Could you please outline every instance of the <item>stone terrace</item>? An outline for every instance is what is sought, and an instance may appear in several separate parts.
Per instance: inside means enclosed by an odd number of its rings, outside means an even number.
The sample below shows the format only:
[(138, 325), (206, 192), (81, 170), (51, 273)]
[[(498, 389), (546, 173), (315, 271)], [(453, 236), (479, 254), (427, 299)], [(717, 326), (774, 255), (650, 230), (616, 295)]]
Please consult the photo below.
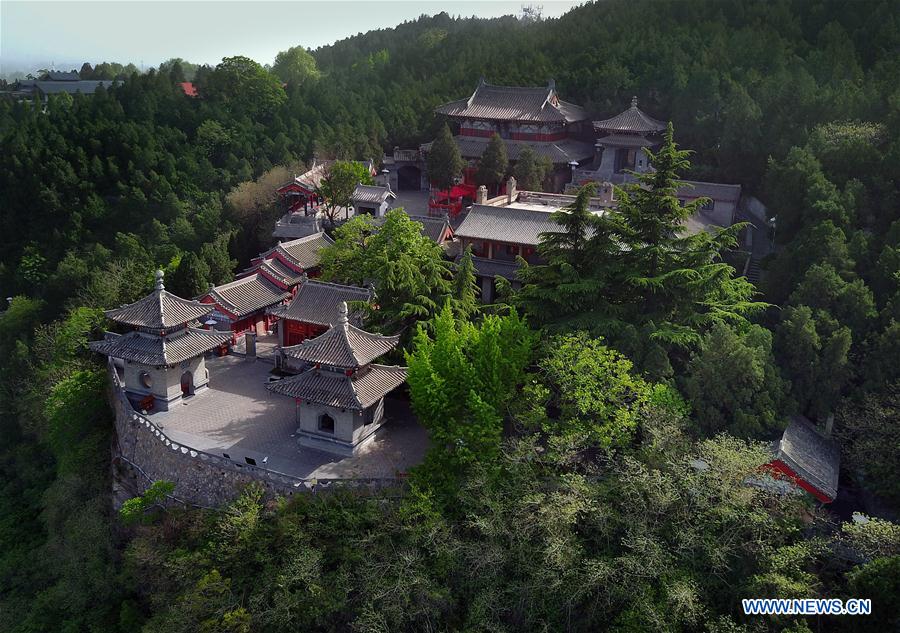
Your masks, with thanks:
[(295, 402), (291, 399), (268, 392), (264, 387), (272, 365), (263, 361), (230, 356), (206, 360), (210, 376), (209, 388), (185, 399), (170, 411), (153, 413), (147, 417), (173, 440), (196, 449), (219, 455), (227, 454), (234, 461), (244, 464), (247, 457), (254, 459), (258, 466), (300, 478), (337, 479), (360, 477), (393, 477), (422, 461), (428, 445), (427, 432), (417, 423), (406, 402), (391, 397), (385, 400), (388, 421), (357, 456), (342, 457), (296, 445)]

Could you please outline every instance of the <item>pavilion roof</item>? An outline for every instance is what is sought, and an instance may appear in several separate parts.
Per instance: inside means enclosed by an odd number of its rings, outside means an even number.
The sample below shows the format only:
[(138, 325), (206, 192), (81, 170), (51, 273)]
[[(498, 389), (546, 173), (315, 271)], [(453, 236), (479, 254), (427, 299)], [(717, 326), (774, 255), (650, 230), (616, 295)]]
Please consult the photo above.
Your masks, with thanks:
[(407, 372), (405, 367), (371, 364), (349, 375), (327, 370), (310, 369), (303, 373), (267, 385), (267, 389), (274, 393), (331, 407), (355, 410), (362, 410), (371, 406), (406, 380)]
[(230, 340), (231, 333), (193, 328), (188, 327), (162, 336), (135, 331), (103, 340), (90, 343), (90, 348), (94, 351), (111, 357), (118, 358), (146, 365), (159, 366), (174, 365), (201, 355)]
[(372, 289), (368, 288), (338, 284), (309, 279), (301, 281), (293, 300), (287, 305), (276, 306), (268, 311), (272, 315), (282, 318), (329, 327), (339, 323), (340, 315), (340, 307), (343, 302), (360, 301), (371, 301), (373, 296)]
[(666, 127), (665, 123), (651, 117), (637, 107), (637, 97), (632, 97), (631, 108), (611, 118), (593, 122), (593, 127), (597, 130), (605, 130), (611, 132), (638, 133), (656, 133), (664, 131)]
[(339, 308), (338, 323), (320, 336), (306, 340), (297, 345), (281, 348), (284, 354), (293, 359), (347, 369), (356, 369), (364, 366), (393, 349), (399, 341), (399, 336), (386, 336), (367, 332), (349, 323), (347, 304), (342, 302)]
[(280, 303), (291, 296), (290, 292), (284, 291), (257, 272), (236, 280), (210, 289), (207, 295), (220, 306), (238, 318), (256, 311)]
[(840, 450), (836, 442), (820, 434), (809, 421), (799, 416), (794, 416), (776, 446), (776, 458), (784, 463), (802, 479), (832, 499), (837, 497), (840, 461)]
[(241, 272), (238, 277), (243, 277), (251, 275), (258, 272), (267, 274), (281, 283), (288, 286), (292, 286), (298, 284), (302, 279), (304, 273), (297, 271), (290, 267), (278, 258), (273, 257), (269, 259), (263, 259)]
[(145, 297), (133, 303), (118, 308), (104, 311), (109, 318), (122, 324), (152, 329), (166, 329), (181, 326), (198, 319), (210, 313), (214, 307), (209, 305), (181, 298), (165, 290), (162, 271), (156, 271), (156, 286), (153, 292)]
[(482, 78), (472, 95), (468, 98), (446, 103), (436, 108), (437, 113), (453, 117), (509, 121), (571, 123), (588, 119), (586, 111), (581, 107), (559, 99), (553, 81), (544, 87), (525, 87), (499, 86), (488, 84)]
[(396, 199), (396, 196), (389, 187), (372, 185), (364, 185), (360, 183), (356, 185), (355, 189), (351, 196), (351, 200), (354, 204), (367, 203), (380, 204), (390, 199)]

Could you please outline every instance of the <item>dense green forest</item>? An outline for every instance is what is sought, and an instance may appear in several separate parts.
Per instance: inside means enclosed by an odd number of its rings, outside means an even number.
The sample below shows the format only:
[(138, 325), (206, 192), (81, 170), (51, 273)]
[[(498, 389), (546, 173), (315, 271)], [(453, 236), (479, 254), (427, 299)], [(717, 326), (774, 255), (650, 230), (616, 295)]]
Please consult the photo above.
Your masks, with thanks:
[[(900, 546), (900, 467), (900, 5), (897, 1), (608, 1), (582, 5), (559, 19), (458, 19), (442, 14), (350, 38), (310, 52), (298, 47), (279, 55), (271, 69), (237, 56), (211, 68), (174, 60), (142, 75), (110, 63), (90, 69), (91, 77), (122, 76), (120, 84), (91, 96), (53, 96), (46, 106), (0, 100), (0, 297), (11, 297), (0, 319), (0, 630), (9, 631), (585, 631), (889, 631), (899, 626)], [(359, 258), (360, 223), (345, 224), (328, 258), (333, 278), (373, 277), (397, 286), (390, 324), (420, 322), (405, 338), (412, 404), (438, 442), (400, 496), (366, 497), (342, 494), (266, 503), (254, 488), (222, 512), (156, 508), (130, 520), (113, 512), (105, 373), (85, 345), (105, 328), (101, 310), (146, 294), (160, 266), (182, 291), (224, 281), (265, 246), (278, 210), (270, 198), (274, 183), (314, 156), (377, 160), (385, 150), (431, 140), (439, 129), (433, 106), (469, 94), (481, 76), (496, 84), (543, 85), (552, 76), (563, 98), (602, 116), (618, 113), (635, 94), (648, 114), (672, 121), (677, 145), (666, 143), (656, 160), (658, 179), (630, 195), (618, 222), (597, 225), (576, 205), (565, 229), (540, 246), (547, 264), (523, 271), (524, 289), (483, 313), (476, 310), (470, 259), (452, 268), (397, 215), (387, 229), (404, 240), (380, 239), (377, 259)], [(842, 482), (886, 519), (844, 523), (805, 497), (779, 496), (745, 484), (766, 460), (765, 445), (796, 412), (823, 425), (831, 414), (842, 445)], [(758, 293), (717, 258), (734, 235), (685, 239), (674, 230), (685, 213), (666, 192), (678, 176), (740, 183), (777, 217), (776, 244)], [(871, 597), (871, 617), (743, 617), (740, 597)], [(203, 98), (186, 97), (177, 83), (192, 79)], [(610, 245), (629, 243), (628, 257), (614, 257)]]

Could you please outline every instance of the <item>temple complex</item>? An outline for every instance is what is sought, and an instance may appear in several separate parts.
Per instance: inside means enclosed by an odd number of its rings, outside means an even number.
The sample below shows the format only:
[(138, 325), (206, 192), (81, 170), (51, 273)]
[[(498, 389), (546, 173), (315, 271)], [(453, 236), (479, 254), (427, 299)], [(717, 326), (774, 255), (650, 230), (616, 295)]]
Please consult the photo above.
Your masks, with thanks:
[(300, 445), (345, 455), (354, 455), (370, 440), (384, 421), (384, 397), (406, 380), (406, 367), (374, 364), (374, 360), (392, 350), (398, 344), (399, 336), (386, 336), (369, 333), (350, 324), (347, 303), (341, 302), (338, 312), (338, 322), (325, 333), (296, 345), (281, 348), (286, 360), (285, 369), (299, 373), (268, 385), (270, 392), (294, 398), (297, 407), (298, 441)]
[(230, 334), (201, 329), (193, 326), (212, 311), (213, 306), (180, 298), (165, 290), (162, 271), (156, 271), (156, 289), (149, 295), (133, 303), (105, 312), (110, 319), (131, 328), (130, 332), (119, 335), (109, 334), (105, 340), (90, 343), (90, 349), (123, 362), (124, 388), (128, 396), (143, 410), (167, 410), (183, 398), (194, 394), (208, 385), (209, 375), (205, 365), (204, 354), (229, 342)]

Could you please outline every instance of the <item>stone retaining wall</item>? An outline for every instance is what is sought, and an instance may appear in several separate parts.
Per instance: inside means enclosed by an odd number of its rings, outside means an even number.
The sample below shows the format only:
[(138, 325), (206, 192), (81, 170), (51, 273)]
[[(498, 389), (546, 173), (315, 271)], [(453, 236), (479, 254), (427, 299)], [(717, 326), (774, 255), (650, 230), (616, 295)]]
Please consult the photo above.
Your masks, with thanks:
[(175, 483), (175, 489), (171, 497), (185, 503), (205, 507), (215, 507), (235, 499), (248, 484), (256, 482), (262, 485), (268, 498), (280, 496), (289, 497), (296, 493), (316, 493), (334, 489), (347, 489), (368, 492), (397, 487), (400, 482), (395, 478), (302, 479), (257, 466), (246, 465), (172, 441), (147, 417), (135, 411), (128, 400), (113, 362), (109, 361), (110, 384), (109, 397), (115, 416), (116, 441), (114, 451), (118, 468), (131, 472), (138, 492), (144, 492), (154, 481), (165, 480)]

